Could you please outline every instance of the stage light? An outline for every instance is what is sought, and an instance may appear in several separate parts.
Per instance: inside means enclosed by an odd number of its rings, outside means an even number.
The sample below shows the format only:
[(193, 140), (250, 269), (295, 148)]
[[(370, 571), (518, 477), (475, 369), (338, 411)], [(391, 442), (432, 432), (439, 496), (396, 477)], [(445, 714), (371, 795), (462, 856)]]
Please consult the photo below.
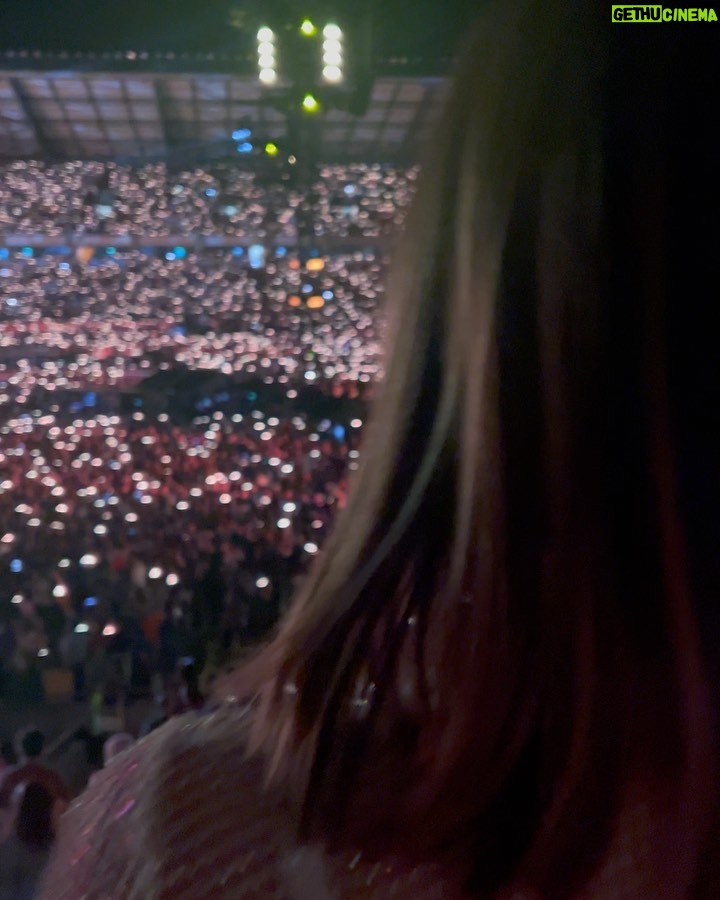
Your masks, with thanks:
[(323, 64), (322, 75), (325, 82), (332, 83), (338, 83), (342, 81), (344, 76), (343, 69), (343, 37), (341, 29), (335, 25), (327, 25), (323, 31), (323, 55), (322, 60)]
[(336, 65), (328, 65), (323, 67), (322, 73), (324, 80), (329, 83), (340, 83), (343, 79), (342, 70)]
[(323, 307), (325, 302), (321, 296), (317, 295), (313, 295), (308, 298), (307, 303), (307, 307), (310, 309), (319, 309)]
[(276, 52), (275, 35), (271, 28), (264, 27), (259, 29), (257, 34), (258, 42), (257, 50), (258, 66), (258, 77), (261, 83), (268, 85), (273, 84), (277, 80), (276, 61)]
[(327, 65), (338, 65), (342, 63), (343, 55), (342, 45), (340, 41), (328, 40), (323, 42), (323, 62)]
[(309, 113), (316, 113), (319, 109), (320, 105), (316, 98), (311, 94), (306, 94), (303, 99), (302, 106), (305, 111)]
[(279, 150), (276, 144), (272, 142), (268, 142), (265, 146), (265, 153), (269, 156), (273, 157), (278, 156)]
[(302, 22), (300, 26), (300, 30), (303, 35), (307, 37), (312, 37), (317, 33), (317, 29), (311, 20), (306, 18)]
[[(251, 137), (251, 130), (247, 128), (241, 128), (232, 132), (232, 139), (241, 142), (246, 140)], [(212, 196), (216, 196), (217, 192), (211, 188), (212, 192)], [(209, 191), (206, 191), (206, 194), (210, 195)]]
[(244, 154), (251, 153), (253, 149), (253, 145), (248, 142), (242, 142), (237, 148), (237, 152)]

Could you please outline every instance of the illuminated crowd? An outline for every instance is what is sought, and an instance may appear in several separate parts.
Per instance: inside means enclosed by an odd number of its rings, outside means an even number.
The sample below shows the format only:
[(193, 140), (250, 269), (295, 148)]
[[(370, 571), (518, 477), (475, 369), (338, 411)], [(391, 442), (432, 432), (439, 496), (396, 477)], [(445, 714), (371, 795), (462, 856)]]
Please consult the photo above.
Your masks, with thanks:
[[(326, 166), (306, 189), (267, 183), (233, 165), (173, 173), (163, 163), (134, 168), (99, 162), (46, 163), (21, 161), (0, 168), (0, 696), (7, 677), (47, 666), (83, 667), (77, 690), (108, 685), (107, 654), (122, 644), (152, 671), (162, 665), (157, 636), (160, 619), (177, 634), (176, 651), (203, 658), (207, 646), (223, 647), (255, 641), (274, 625), (323, 543), (358, 462), (363, 403), (380, 375), (386, 262), (384, 246), (366, 241), (398, 230), (413, 192), (416, 173), (377, 165)], [(118, 399), (136, 397), (154, 377), (179, 378), (188, 373), (225, 379), (225, 403), (210, 396), (184, 416), (169, 404), (163, 411)], [(232, 393), (253, 382), (276, 393), (239, 412)], [(36, 233), (51, 238), (74, 235), (69, 247), (3, 242), (3, 235)], [(299, 238), (358, 238), (357, 249), (326, 254)], [(334, 413), (322, 414), (297, 398), (308, 390), (332, 400)], [(141, 247), (142, 238), (179, 235), (178, 246)], [(98, 246), (84, 248), (76, 238), (86, 232), (104, 235)], [(129, 691), (143, 666), (136, 661), (122, 686)], [(136, 238), (135, 247), (125, 247), (121, 234)], [(216, 235), (228, 246), (206, 246)]]
[(152, 237), (176, 234), (294, 240), (300, 235), (376, 237), (390, 233), (400, 227), (414, 192), (417, 170), (377, 164), (323, 165), (309, 185), (302, 188), (258, 178), (254, 172), (229, 164), (176, 172), (162, 162), (133, 168), (110, 162), (75, 161), (60, 163), (22, 160), (0, 166), (0, 233), (41, 234), (54, 237), (87, 234), (126, 235)]
[(336, 509), (344, 503), (348, 473), (356, 467), (362, 420), (356, 417), (343, 425), (329, 420), (313, 423), (304, 415), (282, 418), (256, 410), (247, 415), (214, 413), (179, 427), (164, 414), (152, 419), (142, 414), (75, 419), (41, 415), (12, 419), (0, 426), (0, 565), (5, 623), (15, 636), (11, 665), (23, 667), (35, 657), (58, 652), (61, 633), (50, 634), (43, 623), (51, 606), (67, 627), (87, 626), (99, 631), (110, 623), (132, 620), (140, 623), (174, 601), (177, 617), (191, 622), (191, 602), (214, 551), (223, 554), (222, 588), (227, 628), (239, 639), (261, 629), (251, 621), (253, 604), (262, 599), (273, 609), (273, 622), (312, 557), (320, 550)]
[(118, 251), (110, 257), (105, 250), (87, 265), (70, 257), (47, 254), (37, 257), (14, 253), (0, 263), (0, 406), (11, 401), (24, 403), (37, 387), (50, 391), (88, 386), (127, 386), (155, 370), (180, 364), (189, 368), (250, 375), (367, 381), (375, 378), (379, 368), (379, 329), (377, 313), (383, 297), (384, 262), (371, 251), (305, 260), (277, 251), (253, 269), (245, 251), (207, 251), (175, 258), (182, 250), (153, 256), (136, 250)]

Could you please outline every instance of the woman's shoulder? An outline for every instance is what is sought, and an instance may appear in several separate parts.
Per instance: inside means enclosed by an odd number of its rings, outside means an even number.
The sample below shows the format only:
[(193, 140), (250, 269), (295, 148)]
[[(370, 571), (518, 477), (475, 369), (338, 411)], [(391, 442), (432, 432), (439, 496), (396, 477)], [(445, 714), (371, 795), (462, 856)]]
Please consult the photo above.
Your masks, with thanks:
[[(235, 875), (242, 867), (234, 857), (244, 843), (247, 848), (245, 863), (247, 869), (261, 852), (271, 853), (290, 831), (290, 823), (281, 803), (273, 805), (264, 794), (260, 765), (245, 758), (244, 743), (245, 714), (238, 708), (224, 708), (210, 714), (190, 713), (172, 720), (117, 757), (94, 780), (90, 788), (75, 801), (62, 819), (58, 841), (40, 897), (49, 900), (131, 898), (223, 896), (233, 864)], [(252, 825), (251, 834), (243, 834), (245, 824)], [(201, 884), (204, 890), (193, 893), (192, 886)]]
[(116, 757), (63, 817), (59, 838), (40, 897), (44, 900), (147, 900), (261, 897), (288, 900), (330, 900), (334, 898), (411, 897), (432, 900), (454, 896), (434, 867), (415, 867), (390, 860), (366, 860), (360, 852), (327, 856), (321, 847), (298, 844), (295, 808), (283, 793), (266, 785), (263, 764), (245, 753), (246, 714), (238, 707), (224, 707), (210, 714), (192, 713), (179, 717)]

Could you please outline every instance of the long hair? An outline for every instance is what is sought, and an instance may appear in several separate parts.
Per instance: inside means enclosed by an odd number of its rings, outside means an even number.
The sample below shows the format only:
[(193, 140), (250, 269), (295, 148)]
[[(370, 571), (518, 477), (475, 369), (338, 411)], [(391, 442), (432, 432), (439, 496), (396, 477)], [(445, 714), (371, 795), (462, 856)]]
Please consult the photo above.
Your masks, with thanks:
[(251, 749), (268, 755), (272, 777), (292, 783), (301, 798), (303, 833), (423, 856), (462, 849), (471, 888), (491, 891), (519, 878), (557, 898), (585, 883), (608, 843), (629, 782), (638, 774), (649, 789), (663, 792), (677, 826), (673, 878), (686, 887), (697, 869), (715, 800), (702, 786), (715, 767), (715, 726), (699, 626), (704, 595), (710, 596), (710, 553), (693, 555), (689, 543), (701, 528), (698, 488), (682, 477), (712, 431), (708, 409), (692, 418), (687, 402), (710, 377), (700, 364), (694, 376), (683, 360), (709, 341), (676, 308), (686, 295), (719, 283), (711, 271), (710, 237), (700, 231), (702, 175), (711, 173), (710, 141), (701, 147), (698, 102), (703, 84), (712, 86), (710, 41), (694, 30), (691, 54), (677, 30), (642, 35), (594, 19), (591, 5), (529, 2), (495, 4), (459, 61), (435, 143), (423, 166), (419, 193), (389, 279), (387, 371), (364, 440), (360, 467), (331, 537), (274, 639), (240, 677), (240, 689), (259, 691)]

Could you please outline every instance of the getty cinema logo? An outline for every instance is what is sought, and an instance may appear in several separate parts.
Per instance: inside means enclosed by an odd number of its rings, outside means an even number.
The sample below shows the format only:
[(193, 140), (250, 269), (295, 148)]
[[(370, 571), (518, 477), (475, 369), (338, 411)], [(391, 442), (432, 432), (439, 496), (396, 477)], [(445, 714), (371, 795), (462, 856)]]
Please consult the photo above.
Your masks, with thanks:
[(659, 5), (612, 5), (612, 22), (718, 22), (718, 16), (713, 8), (672, 8)]

